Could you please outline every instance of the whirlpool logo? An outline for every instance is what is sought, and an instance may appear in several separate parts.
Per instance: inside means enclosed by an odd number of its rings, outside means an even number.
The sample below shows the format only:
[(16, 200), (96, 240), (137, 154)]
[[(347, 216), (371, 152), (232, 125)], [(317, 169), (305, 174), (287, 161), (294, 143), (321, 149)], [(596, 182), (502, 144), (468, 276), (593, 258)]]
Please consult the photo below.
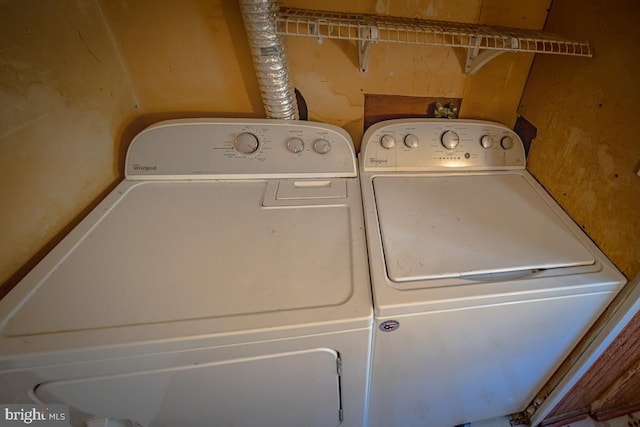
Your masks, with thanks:
[(38, 425), (43, 426), (56, 426), (54, 425), (68, 426), (69, 414), (69, 409), (68, 405), (61, 404), (41, 405), (0, 404), (0, 426)]
[(142, 165), (135, 163), (132, 165), (132, 169), (135, 171), (140, 171), (144, 172), (153, 171), (157, 170), (157, 165)]
[(385, 164), (389, 161), (386, 159), (380, 159), (371, 157), (369, 160), (370, 163), (377, 164)]

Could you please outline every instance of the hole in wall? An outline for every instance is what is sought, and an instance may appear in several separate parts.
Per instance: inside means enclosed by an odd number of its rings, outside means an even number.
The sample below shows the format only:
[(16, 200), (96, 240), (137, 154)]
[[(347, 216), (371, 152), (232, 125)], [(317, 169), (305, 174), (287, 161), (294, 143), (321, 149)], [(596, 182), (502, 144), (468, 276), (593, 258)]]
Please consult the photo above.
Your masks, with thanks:
[(299, 120), (303, 120), (307, 121), (308, 119), (308, 110), (306, 102), (301, 92), (296, 88), (294, 88), (299, 115)]
[(524, 147), (525, 151), (525, 157), (529, 156), (528, 155), (529, 151), (532, 141), (536, 138), (537, 134), (537, 128), (530, 122), (522, 116), (518, 116), (514, 129), (523, 142)]

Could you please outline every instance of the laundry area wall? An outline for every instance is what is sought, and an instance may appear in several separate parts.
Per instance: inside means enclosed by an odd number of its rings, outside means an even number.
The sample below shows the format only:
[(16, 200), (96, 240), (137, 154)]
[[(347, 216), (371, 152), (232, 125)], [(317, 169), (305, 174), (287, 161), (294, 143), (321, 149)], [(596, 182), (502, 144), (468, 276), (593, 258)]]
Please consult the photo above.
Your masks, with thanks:
[[(604, 1), (587, 2), (567, 0), (554, 2), (544, 31), (589, 40), (595, 52), (593, 59), (584, 61), (540, 55), (536, 56), (523, 96), (519, 112), (536, 126), (538, 131), (529, 155), (528, 168), (570, 215), (601, 248), (626, 276), (630, 282), (595, 328), (602, 326), (604, 318), (612, 316), (615, 310), (640, 282), (640, 142), (638, 117), (640, 113), (640, 82), (636, 76), (640, 63), (640, 28), (636, 25), (640, 13), (640, 4), (632, 0), (616, 2), (615, 7)], [(562, 419), (570, 415), (590, 413), (598, 420), (604, 420), (640, 409), (640, 313), (638, 313), (602, 356), (549, 415), (549, 419)], [(589, 335), (583, 344), (594, 337)]]
[[(19, 281), (123, 175), (124, 154), (133, 135), (147, 125), (161, 119), (195, 116), (240, 117), (265, 117), (239, 7), (236, 0), (54, 0), (9, 0), (0, 2), (0, 206), (0, 297)], [(363, 132), (365, 94), (462, 99), (459, 117), (493, 120), (512, 127), (521, 113), (539, 130), (531, 148), (529, 163), (532, 172), (630, 279), (640, 271), (640, 177), (635, 175), (640, 162), (637, 117), (640, 107), (635, 97), (640, 91), (636, 72), (639, 60), (636, 1), (626, 0), (612, 8), (605, 2), (533, 0), (522, 2), (503, 0), (329, 0), (321, 3), (309, 0), (280, 0), (281, 6), (389, 15), (537, 29), (543, 29), (551, 6), (547, 31), (592, 43), (596, 55), (591, 59), (539, 54), (529, 77), (534, 54), (508, 53), (496, 58), (473, 75), (463, 74), (466, 51), (456, 48), (390, 44), (373, 45), (368, 72), (359, 72), (356, 43), (349, 41), (286, 37), (292, 80), (306, 101), (310, 119), (345, 127), (358, 145)]]
[[(36, 0), (8, 0), (0, 3), (0, 153), (0, 203), (4, 207), (0, 216), (0, 283), (4, 284), (0, 295), (20, 279), (122, 174), (124, 154), (133, 135), (149, 123), (160, 119), (192, 116), (265, 117), (238, 2), (234, 0), (136, 1), (62, 0), (43, 2)], [(321, 45), (312, 39), (287, 37), (292, 80), (307, 102), (310, 119), (344, 126), (358, 144), (362, 134), (364, 94), (379, 94), (462, 98), (460, 117), (496, 120), (512, 127), (517, 115), (517, 107), (533, 57), (529, 54), (504, 54), (473, 76), (463, 74), (465, 50), (451, 48), (380, 44), (374, 46), (368, 73), (359, 73), (355, 42), (326, 40)], [(328, 10), (371, 13), (541, 29), (545, 21), (550, 0), (511, 2), (506, 0), (350, 1), (331, 0), (321, 5)], [(281, 1), (282, 6), (317, 8), (319, 3), (308, 0)]]

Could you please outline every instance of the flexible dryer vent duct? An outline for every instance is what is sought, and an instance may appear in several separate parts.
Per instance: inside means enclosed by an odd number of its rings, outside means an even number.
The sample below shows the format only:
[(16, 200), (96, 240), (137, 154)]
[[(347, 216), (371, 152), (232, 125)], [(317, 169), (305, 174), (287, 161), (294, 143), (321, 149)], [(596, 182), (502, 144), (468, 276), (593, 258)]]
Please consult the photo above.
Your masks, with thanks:
[(278, 10), (277, 0), (241, 0), (240, 5), (257, 75), (267, 117), (275, 119), (298, 119), (298, 109), (294, 89), (290, 80), (286, 50), (282, 36), (276, 34), (276, 14)]

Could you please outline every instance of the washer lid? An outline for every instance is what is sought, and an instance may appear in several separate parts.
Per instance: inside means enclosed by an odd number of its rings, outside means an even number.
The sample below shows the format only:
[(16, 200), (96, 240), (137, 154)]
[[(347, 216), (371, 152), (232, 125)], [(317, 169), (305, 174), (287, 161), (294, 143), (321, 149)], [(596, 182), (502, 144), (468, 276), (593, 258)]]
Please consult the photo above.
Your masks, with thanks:
[(582, 244), (554, 210), (544, 201), (521, 174), (496, 174), (490, 175), (399, 177), (378, 176), (373, 179), (375, 198), (387, 272), (389, 280), (400, 282), (518, 272), (595, 264), (594, 256)]

